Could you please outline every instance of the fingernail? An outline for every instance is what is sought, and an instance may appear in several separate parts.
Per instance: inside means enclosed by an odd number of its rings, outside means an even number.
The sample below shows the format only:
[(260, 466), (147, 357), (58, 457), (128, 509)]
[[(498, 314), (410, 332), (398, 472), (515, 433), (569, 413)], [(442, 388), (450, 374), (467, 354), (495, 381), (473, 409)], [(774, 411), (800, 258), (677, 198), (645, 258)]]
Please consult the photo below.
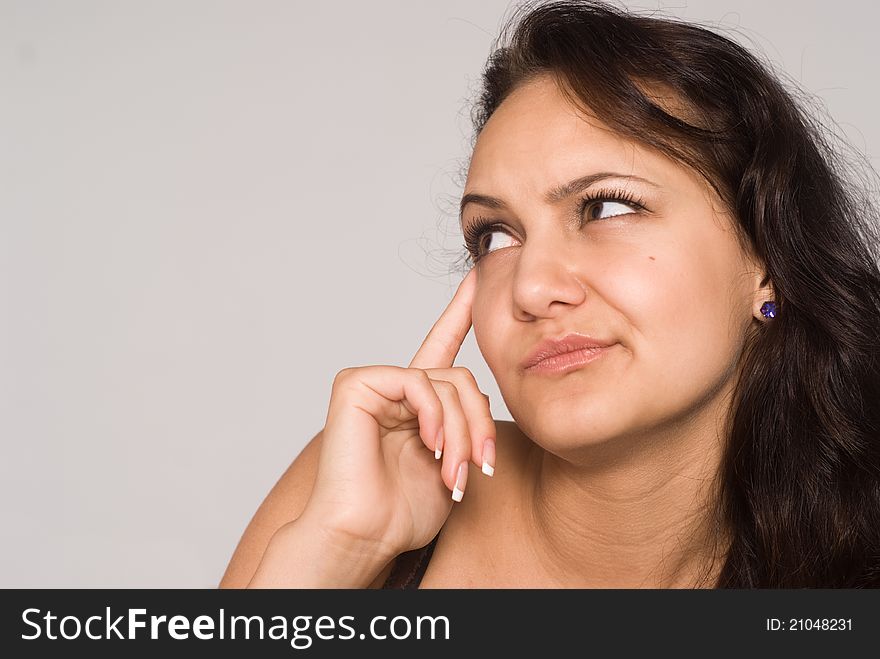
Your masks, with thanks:
[(441, 427), (437, 434), (435, 442), (435, 459), (439, 460), (442, 454), (443, 442), (443, 428)]
[(495, 444), (495, 440), (491, 438), (486, 438), (483, 443), (482, 462), (482, 472), (488, 476), (493, 476), (494, 472), (494, 466), (496, 459)]
[(452, 494), (452, 499), (457, 502), (461, 501), (463, 496), (466, 484), (468, 472), (468, 465), (467, 461), (463, 461), (459, 466), (455, 485)]

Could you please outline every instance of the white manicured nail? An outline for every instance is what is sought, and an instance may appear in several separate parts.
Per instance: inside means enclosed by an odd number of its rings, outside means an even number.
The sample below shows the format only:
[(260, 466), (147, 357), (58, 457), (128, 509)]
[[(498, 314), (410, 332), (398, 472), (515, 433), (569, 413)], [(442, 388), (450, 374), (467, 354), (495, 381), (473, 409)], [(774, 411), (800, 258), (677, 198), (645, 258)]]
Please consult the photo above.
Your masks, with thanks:
[(496, 459), (495, 442), (493, 438), (486, 438), (483, 445), (482, 460), (482, 472), (488, 476), (493, 476), (494, 472), (494, 464)]
[(443, 430), (442, 426), (437, 435), (435, 442), (435, 459), (438, 460), (442, 457), (443, 437)]
[(452, 499), (457, 502), (461, 502), (466, 485), (468, 472), (468, 465), (467, 461), (463, 461), (459, 466), (455, 485), (452, 494)]

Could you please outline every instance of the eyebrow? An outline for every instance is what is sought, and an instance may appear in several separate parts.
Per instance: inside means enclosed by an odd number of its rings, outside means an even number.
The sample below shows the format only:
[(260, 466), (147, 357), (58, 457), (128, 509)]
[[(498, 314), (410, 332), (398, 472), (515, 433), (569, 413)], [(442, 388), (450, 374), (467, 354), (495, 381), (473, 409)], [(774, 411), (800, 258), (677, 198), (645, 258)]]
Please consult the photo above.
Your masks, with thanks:
[[(655, 183), (640, 176), (623, 174), (614, 172), (599, 172), (580, 177), (555, 187), (546, 192), (544, 196), (545, 202), (549, 204), (557, 203), (584, 190), (599, 181), (611, 178), (618, 178), (639, 181), (654, 187), (660, 187)], [(468, 203), (476, 203), (490, 208), (502, 210), (507, 209), (507, 205), (502, 199), (479, 193), (468, 193), (462, 197), (460, 205), (460, 221), (465, 207)]]

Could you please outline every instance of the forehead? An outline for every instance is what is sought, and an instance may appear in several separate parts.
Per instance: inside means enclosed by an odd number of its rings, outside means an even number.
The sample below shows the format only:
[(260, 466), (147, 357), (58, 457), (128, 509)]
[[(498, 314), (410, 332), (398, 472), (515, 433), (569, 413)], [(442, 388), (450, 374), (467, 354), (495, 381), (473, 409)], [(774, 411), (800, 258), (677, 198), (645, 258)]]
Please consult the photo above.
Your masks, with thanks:
[(575, 107), (565, 96), (551, 77), (542, 76), (519, 87), (504, 100), (488, 120), (479, 135), (472, 155), (467, 178), (466, 191), (497, 191), (514, 186), (530, 193), (538, 193), (573, 177), (596, 171), (615, 171), (624, 174), (637, 174), (661, 184), (676, 176), (687, 176), (680, 165), (664, 155), (616, 133), (597, 118)]

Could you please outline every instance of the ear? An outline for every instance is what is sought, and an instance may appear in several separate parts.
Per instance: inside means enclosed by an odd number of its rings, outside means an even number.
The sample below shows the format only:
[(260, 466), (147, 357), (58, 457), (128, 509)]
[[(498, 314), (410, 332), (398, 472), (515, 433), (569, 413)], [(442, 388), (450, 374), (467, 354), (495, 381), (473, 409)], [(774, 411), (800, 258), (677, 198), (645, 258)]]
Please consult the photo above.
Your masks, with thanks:
[(775, 302), (778, 310), (779, 303), (776, 296), (775, 290), (769, 276), (762, 269), (755, 273), (752, 304), (752, 311), (753, 317), (759, 321), (765, 322), (771, 319), (765, 317), (761, 311), (762, 306), (768, 301)]

